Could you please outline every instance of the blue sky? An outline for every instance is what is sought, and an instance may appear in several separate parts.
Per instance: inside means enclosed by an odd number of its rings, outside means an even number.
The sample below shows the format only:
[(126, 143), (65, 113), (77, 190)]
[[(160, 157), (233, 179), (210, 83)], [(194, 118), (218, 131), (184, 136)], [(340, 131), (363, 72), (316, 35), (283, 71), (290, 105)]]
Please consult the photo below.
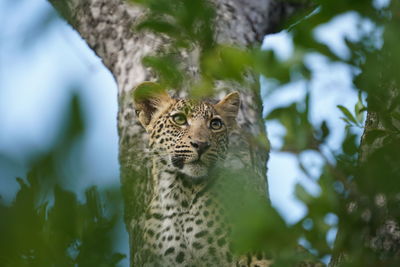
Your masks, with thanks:
[[(0, 176), (0, 193), (6, 201), (11, 201), (18, 187), (14, 177), (24, 176), (29, 159), (35, 151), (44, 151), (50, 147), (56, 136), (56, 125), (67, 105), (72, 90), (79, 94), (84, 102), (84, 111), (88, 128), (81, 146), (82, 162), (81, 179), (77, 179), (74, 184), (65, 183), (67, 188), (84, 190), (88, 185), (96, 184), (100, 186), (119, 183), (117, 121), (117, 90), (115, 81), (107, 69), (72, 28), (56, 16), (48, 2), (44, 0), (34, 0), (16, 1), (0, 1)], [(326, 119), (333, 130), (327, 149), (336, 150), (343, 136), (345, 124), (338, 118), (342, 115), (336, 107), (340, 103), (351, 110), (357, 100), (357, 94), (353, 87), (352, 75), (357, 71), (342, 63), (332, 63), (317, 54), (310, 54), (307, 58), (307, 63), (313, 72), (310, 84), (312, 109), (311, 110), (311, 121), (317, 124)], [(293, 156), (287, 153), (279, 152), (283, 130), (281, 126), (274, 122), (268, 122), (267, 126), (272, 146), (271, 158), (268, 164), (269, 189), (272, 203), (289, 223), (298, 221), (305, 214), (306, 208), (296, 200), (293, 194), (294, 185), (299, 182), (313, 193), (318, 193), (318, 188), (313, 181), (305, 177), (300, 171)], [(342, 37), (357, 38), (356, 24), (361, 20), (356, 14), (348, 13), (321, 27), (314, 33), (318, 39), (328, 44), (335, 53), (342, 57), (346, 57), (348, 53)], [(262, 92), (264, 96), (264, 114), (276, 107), (286, 105), (303, 98), (306, 84), (302, 82), (296, 82), (269, 94), (268, 89), (268, 81), (264, 81)], [(284, 32), (266, 37), (263, 45), (264, 49), (272, 49), (283, 59), (292, 54), (293, 46), (289, 33)], [(314, 152), (305, 152), (302, 156), (312, 171), (317, 174), (322, 161)], [(33, 31), (38, 24), (45, 25), (40, 33)], [(8, 161), (1, 160), (3, 155), (7, 155)], [(49, 19), (53, 22), (45, 24)]]
[[(118, 182), (118, 145), (116, 125), (117, 103), (117, 94), (116, 85), (110, 73), (102, 66), (101, 62), (74, 31), (63, 21), (54, 17), (55, 13), (46, 1), (26, 1), (15, 3), (5, 1), (0, 2), (0, 16), (5, 22), (1, 23), (0, 78), (0, 151), (14, 159), (23, 166), (32, 155), (33, 151), (44, 151), (50, 148), (56, 137), (57, 124), (66, 108), (73, 89), (80, 95), (84, 102), (83, 106), (88, 128), (82, 146), (83, 166), (87, 166), (81, 174), (86, 178), (80, 179), (80, 184), (70, 185), (83, 188), (90, 184), (104, 184)], [(13, 173), (4, 178), (0, 179), (0, 193), (7, 198), (11, 196), (17, 187)], [(29, 32), (48, 17), (55, 19), (46, 26), (44, 31), (36, 34), (39, 36), (29, 36)]]

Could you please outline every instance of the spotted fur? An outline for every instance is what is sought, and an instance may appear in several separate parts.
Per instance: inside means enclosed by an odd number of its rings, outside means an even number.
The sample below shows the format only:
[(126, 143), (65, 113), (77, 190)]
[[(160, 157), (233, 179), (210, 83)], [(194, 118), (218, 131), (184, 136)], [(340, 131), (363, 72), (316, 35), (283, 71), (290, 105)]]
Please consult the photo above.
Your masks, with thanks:
[(216, 105), (208, 102), (183, 99), (173, 99), (157, 85), (150, 83), (145, 83), (136, 89), (134, 97), (138, 117), (150, 136), (149, 143), (150, 151), (153, 155), (152, 183), (153, 189), (153, 194), (151, 202), (147, 209), (143, 237), (145, 244), (146, 266), (175, 266), (179, 267), (190, 266), (269, 266), (269, 261), (256, 259), (250, 260), (239, 258), (233, 255), (230, 248), (229, 233), (230, 227), (224, 217), (224, 208), (218, 202), (211, 188), (218, 182), (212, 175), (214, 167), (225, 158), (228, 147), (228, 132), (236, 126), (235, 121), (239, 107), (239, 94), (235, 92), (228, 95)]

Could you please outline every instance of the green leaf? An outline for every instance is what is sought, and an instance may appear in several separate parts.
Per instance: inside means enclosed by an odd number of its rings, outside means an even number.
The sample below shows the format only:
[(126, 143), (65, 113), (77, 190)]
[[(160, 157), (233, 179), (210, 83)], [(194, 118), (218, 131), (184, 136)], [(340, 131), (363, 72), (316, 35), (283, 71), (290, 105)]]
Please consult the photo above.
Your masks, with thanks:
[(400, 121), (400, 112), (394, 112), (390, 115), (392, 115), (392, 117), (399, 121)]
[(179, 31), (175, 26), (168, 22), (163, 21), (159, 19), (147, 19), (135, 27), (139, 30), (146, 29), (152, 30), (156, 32), (165, 33), (172, 35), (178, 35)]
[(160, 82), (166, 85), (171, 88), (179, 88), (184, 78), (182, 71), (179, 69), (179, 65), (175, 57), (168, 55), (163, 56), (158, 56), (160, 57), (152, 56), (148, 56), (143, 58), (143, 63), (144, 65), (152, 68), (158, 75), (160, 79)]
[(244, 50), (238, 48), (226, 46), (219, 46), (205, 54), (203, 58), (201, 67), (203, 72), (209, 76), (215, 79), (231, 79), (239, 81), (242, 81), (245, 70), (249, 68), (253, 63), (253, 59), (250, 53)]
[(350, 121), (346, 118), (342, 117), (339, 118), (342, 120), (347, 124), (351, 126), (352, 125)]
[(366, 144), (370, 145), (371, 144), (377, 139), (389, 134), (385, 130), (379, 129), (373, 129), (375, 130), (371, 130), (367, 131), (367, 132), (364, 139), (366, 143)]
[(362, 92), (361, 89), (358, 93), (358, 100), (354, 107), (355, 116), (357, 120), (360, 125), (363, 123), (364, 117), (363, 113), (366, 111), (366, 108), (363, 103), (362, 96)]
[(322, 123), (320, 129), (321, 127), (322, 136), (322, 140), (323, 140), (327, 137), (329, 136), (330, 131), (328, 125), (327, 127), (327, 122), (324, 120)]
[(296, 184), (295, 189), (295, 196), (305, 204), (306, 204), (310, 203), (313, 199), (313, 196), (309, 194), (307, 190), (300, 184)]
[(355, 124), (356, 125), (358, 125), (357, 120), (355, 118), (347, 108), (341, 105), (337, 105), (337, 107), (341, 110), (345, 117), (346, 118), (351, 122)]

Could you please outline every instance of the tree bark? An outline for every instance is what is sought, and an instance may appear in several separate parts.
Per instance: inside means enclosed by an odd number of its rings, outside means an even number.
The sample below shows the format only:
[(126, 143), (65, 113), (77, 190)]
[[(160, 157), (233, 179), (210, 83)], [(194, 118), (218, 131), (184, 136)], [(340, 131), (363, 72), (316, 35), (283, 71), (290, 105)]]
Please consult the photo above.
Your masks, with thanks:
[[(389, 187), (391, 183), (396, 187), (400, 178), (400, 156), (399, 152), (400, 146), (400, 121), (398, 117), (393, 116), (394, 113), (400, 114), (400, 87), (395, 81), (389, 80), (380, 80), (381, 86), (378, 94), (370, 92), (368, 103), (370, 107), (368, 112), (360, 147), (360, 167), (362, 170), (359, 179), (371, 179), (380, 180)], [(387, 190), (378, 186), (377, 190), (370, 196), (371, 211), (376, 218), (366, 222), (372, 224), (373, 231), (365, 235), (366, 242), (366, 246), (374, 251), (383, 262), (398, 262), (400, 259), (400, 234), (399, 219), (400, 191), (396, 188)], [(373, 136), (377, 131), (383, 133), (380, 137)], [(377, 107), (377, 103), (384, 103), (383, 106)], [(382, 169), (378, 173), (373, 169)]]
[[(359, 160), (353, 183), (352, 190), (347, 212), (349, 219), (340, 223), (336, 242), (338, 246), (329, 266), (339, 266), (345, 264), (351, 264), (355, 257), (354, 248), (355, 240), (359, 241), (357, 250), (363, 253), (364, 259), (356, 259), (358, 266), (398, 266), (400, 259), (400, 192), (398, 186), (400, 179), (400, 89), (400, 81), (396, 75), (398, 66), (391, 59), (391, 49), (385, 46), (381, 50), (368, 55), (366, 64), (373, 65), (375, 71), (378, 64), (379, 70), (370, 77), (371, 73), (363, 69), (364, 76), (369, 75), (365, 78), (361, 78), (362, 82), (360, 87), (368, 93), (368, 111), (359, 151)], [(348, 229), (353, 229), (355, 234), (349, 233)], [(367, 85), (372, 80), (372, 86)], [(348, 247), (354, 251), (347, 251)]]
[[(147, 11), (140, 6), (119, 0), (88, 0), (84, 1), (72, 0), (49, 0), (53, 5), (82, 37), (101, 59), (104, 64), (112, 73), (118, 85), (118, 126), (120, 151), (119, 155), (121, 172), (121, 180), (125, 204), (125, 220), (130, 239), (130, 258), (131, 265), (140, 265), (140, 256), (141, 241), (139, 237), (142, 226), (141, 221), (151, 190), (149, 175), (150, 171), (149, 161), (145, 150), (147, 142), (147, 136), (136, 119), (131, 94), (134, 87), (144, 81), (157, 81), (156, 75), (142, 64), (143, 57), (154, 54), (164, 45), (168, 43), (168, 39), (145, 31), (135, 31), (134, 27), (143, 17)], [(284, 19), (298, 7), (278, 0), (213, 0), (217, 12), (216, 27), (216, 42), (244, 47), (259, 45), (266, 33), (275, 31), (280, 23)], [(245, 167), (254, 173), (256, 178), (249, 182), (255, 184), (263, 194), (267, 195), (266, 174), (266, 164), (268, 152), (268, 146), (260, 146), (254, 141), (261, 137), (265, 139), (266, 134), (261, 116), (261, 101), (258, 88), (258, 77), (249, 78), (248, 88), (234, 83), (221, 81), (216, 84), (216, 91), (227, 91), (240, 90), (242, 104), (238, 122), (242, 131), (233, 136), (233, 145), (235, 153), (229, 157), (228, 163), (233, 169)], [(195, 50), (180, 54), (181, 63), (194, 79), (198, 76), (199, 68)]]

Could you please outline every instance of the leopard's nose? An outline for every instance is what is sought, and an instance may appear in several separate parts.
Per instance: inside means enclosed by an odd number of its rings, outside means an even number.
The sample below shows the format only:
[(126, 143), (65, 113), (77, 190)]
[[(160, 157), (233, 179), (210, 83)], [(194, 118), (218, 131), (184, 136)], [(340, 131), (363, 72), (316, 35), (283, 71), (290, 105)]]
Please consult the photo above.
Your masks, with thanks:
[(193, 141), (189, 143), (193, 146), (191, 147), (193, 147), (197, 150), (199, 157), (210, 147), (210, 143), (209, 142)]

